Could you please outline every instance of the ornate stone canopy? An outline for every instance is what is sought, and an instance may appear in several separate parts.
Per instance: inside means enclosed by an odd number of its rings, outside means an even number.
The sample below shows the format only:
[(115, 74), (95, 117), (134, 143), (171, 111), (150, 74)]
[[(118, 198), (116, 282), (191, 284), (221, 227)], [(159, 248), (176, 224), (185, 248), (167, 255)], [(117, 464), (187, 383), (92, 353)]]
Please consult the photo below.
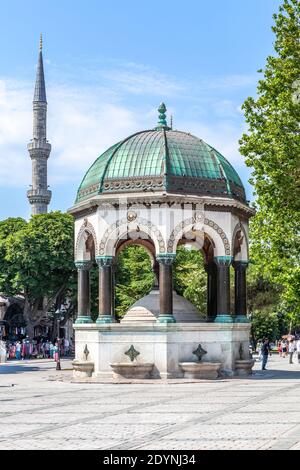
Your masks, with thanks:
[[(207, 353), (207, 363), (196, 363), (197, 367), (220, 367), (223, 375), (234, 375), (241, 343), (244, 351), (248, 351), (250, 326), (246, 314), (246, 270), (248, 262), (248, 220), (254, 212), (247, 203), (243, 186), (237, 173), (222, 155), (203, 141), (185, 132), (174, 131), (167, 125), (165, 104), (159, 106), (159, 120), (155, 129), (139, 132), (114, 145), (98, 158), (85, 175), (79, 188), (74, 206), (69, 211), (75, 217), (75, 259), (78, 272), (78, 314), (75, 326), (76, 338), (76, 364), (93, 364), (93, 378), (113, 377), (113, 370), (139, 370), (151, 365), (152, 376), (158, 378), (182, 378), (181, 366), (193, 367), (194, 353), (201, 343)], [(142, 245), (149, 254), (155, 276), (154, 286), (149, 294), (132, 305), (120, 322), (115, 319), (114, 308), (115, 269), (120, 251), (126, 246), (133, 244)], [(207, 316), (202, 316), (193, 305), (173, 291), (173, 266), (178, 246), (183, 244), (189, 248), (202, 251), (207, 275)], [(96, 324), (92, 323), (90, 312), (90, 268), (96, 262), (99, 267), (99, 314)], [(234, 312), (231, 311), (230, 292), (230, 271), (233, 267), (235, 277)], [(140, 353), (132, 364), (126, 355), (134, 348)], [(91, 363), (82, 362), (87, 344)]]
[[(208, 318), (219, 322), (246, 321), (245, 267), (248, 261), (248, 219), (254, 212), (247, 203), (243, 186), (237, 173), (225, 158), (212, 147), (201, 140), (187, 133), (173, 130), (167, 126), (165, 113), (166, 109), (163, 103), (159, 109), (159, 122), (154, 130), (140, 132), (114, 145), (98, 158), (85, 175), (79, 188), (75, 204), (69, 211), (75, 218), (75, 256), (79, 279), (79, 313), (78, 322), (90, 322), (88, 273), (93, 261), (99, 264), (100, 288), (99, 322), (113, 322), (113, 273), (118, 254), (125, 245), (133, 243), (143, 245), (150, 255), (154, 270), (158, 271), (160, 294), (160, 313), (157, 322), (173, 322), (172, 287), (172, 267), (178, 245), (186, 244), (203, 252), (208, 279)], [(236, 314), (234, 319), (230, 313), (229, 284), (229, 269), (232, 262), (236, 273)]]

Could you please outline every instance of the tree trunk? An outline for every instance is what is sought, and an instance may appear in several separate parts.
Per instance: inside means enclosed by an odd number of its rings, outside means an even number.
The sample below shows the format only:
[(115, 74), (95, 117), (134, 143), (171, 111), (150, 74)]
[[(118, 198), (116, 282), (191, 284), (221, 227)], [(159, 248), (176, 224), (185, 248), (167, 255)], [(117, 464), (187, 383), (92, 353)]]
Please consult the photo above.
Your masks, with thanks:
[(34, 326), (32, 324), (28, 324), (26, 328), (27, 335), (29, 338), (29, 340), (32, 340), (34, 337)]
[[(26, 325), (26, 329), (29, 339), (33, 339), (34, 335), (34, 327), (40, 325), (42, 319), (46, 316), (48, 311), (55, 303), (58, 297), (58, 296), (62, 296), (66, 286), (62, 285), (58, 291), (49, 299), (43, 309), (38, 313), (40, 303), (40, 299), (36, 299), (33, 303), (30, 303), (27, 296), (25, 294), (25, 301), (23, 314)], [(56, 335), (56, 323), (54, 326), (52, 334)]]

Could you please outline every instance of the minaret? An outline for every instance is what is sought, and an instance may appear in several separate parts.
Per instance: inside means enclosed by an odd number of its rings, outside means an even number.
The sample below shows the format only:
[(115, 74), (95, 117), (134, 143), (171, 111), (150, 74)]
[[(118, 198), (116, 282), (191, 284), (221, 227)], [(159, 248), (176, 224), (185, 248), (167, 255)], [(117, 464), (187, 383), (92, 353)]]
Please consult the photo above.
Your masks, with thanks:
[(47, 213), (47, 207), (51, 199), (51, 191), (48, 190), (47, 179), (47, 161), (50, 155), (51, 147), (47, 140), (46, 130), (47, 110), (46, 92), (45, 85), (42, 50), (42, 34), (40, 40), (40, 46), (37, 70), (33, 104), (33, 138), (27, 147), (32, 161), (32, 189), (27, 191), (27, 196), (29, 201), (32, 206), (32, 215)]

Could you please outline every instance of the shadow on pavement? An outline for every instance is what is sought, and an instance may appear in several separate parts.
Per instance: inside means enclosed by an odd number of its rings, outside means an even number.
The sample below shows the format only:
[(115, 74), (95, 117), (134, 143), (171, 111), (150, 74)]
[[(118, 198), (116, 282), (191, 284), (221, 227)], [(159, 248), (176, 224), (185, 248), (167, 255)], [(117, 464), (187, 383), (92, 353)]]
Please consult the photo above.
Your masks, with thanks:
[(40, 367), (35, 366), (21, 365), (2, 365), (4, 366), (0, 366), (0, 375), (10, 374), (23, 373), (35, 371), (52, 371), (50, 370), (55, 369), (55, 365), (53, 365), (53, 368), (51, 367), (44, 367), (38, 366)]
[(278, 370), (270, 368), (264, 371), (260, 370), (255, 370), (253, 373), (252, 377), (253, 379), (257, 378), (261, 379), (262, 378), (268, 379), (283, 380), (290, 379), (295, 380), (300, 379), (300, 370)]

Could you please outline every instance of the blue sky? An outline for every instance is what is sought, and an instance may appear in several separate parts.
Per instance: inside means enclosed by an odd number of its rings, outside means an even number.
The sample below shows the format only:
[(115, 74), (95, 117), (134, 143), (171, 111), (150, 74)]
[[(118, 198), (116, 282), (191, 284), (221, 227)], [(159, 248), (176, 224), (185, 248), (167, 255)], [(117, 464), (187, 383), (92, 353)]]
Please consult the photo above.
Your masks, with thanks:
[(156, 109), (162, 100), (166, 103), (169, 115), (173, 114), (174, 128), (191, 132), (218, 149), (237, 169), (246, 187), (247, 195), (251, 199), (251, 189), (247, 181), (250, 174), (238, 152), (238, 141), (246, 127), (240, 107), (247, 96), (254, 95), (258, 78), (257, 70), (265, 65), (266, 56), (273, 52), (272, 14), (278, 10), (280, 0), (185, 0), (154, 0), (150, 2), (133, 0), (38, 0), (0, 0), (0, 41), (2, 45), (0, 60), (0, 219), (12, 216), (30, 217), (30, 208), (25, 195), (31, 181), (31, 162), (26, 147), (32, 135), (32, 101), (40, 31), (44, 38), (44, 59), (48, 104), (48, 138), (53, 147), (48, 164), (49, 174), (48, 182), (53, 192), (50, 209), (65, 210), (73, 204), (82, 177), (89, 166), (106, 148), (133, 132), (155, 126), (157, 119)]

